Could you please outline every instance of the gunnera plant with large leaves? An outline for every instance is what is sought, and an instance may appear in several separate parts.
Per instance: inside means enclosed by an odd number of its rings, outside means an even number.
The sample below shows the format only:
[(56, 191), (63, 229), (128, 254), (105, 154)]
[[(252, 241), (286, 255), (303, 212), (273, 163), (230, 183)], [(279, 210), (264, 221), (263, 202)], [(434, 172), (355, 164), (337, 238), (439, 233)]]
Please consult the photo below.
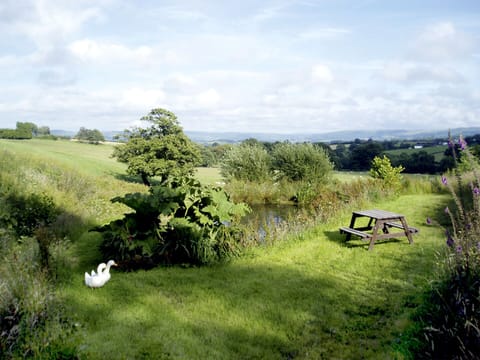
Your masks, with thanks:
[(113, 202), (121, 203), (131, 208), (134, 212), (126, 213), (123, 218), (93, 229), (102, 233), (103, 241), (100, 247), (105, 258), (114, 258), (124, 269), (147, 268), (163, 264), (180, 264), (205, 265), (227, 260), (238, 252), (240, 231), (236, 224), (239, 219), (249, 211), (248, 205), (241, 203), (237, 204), (233, 203), (223, 189), (216, 187), (208, 187), (201, 184), (198, 180), (188, 177), (167, 180), (160, 185), (150, 187), (149, 193), (134, 193), (112, 199)]

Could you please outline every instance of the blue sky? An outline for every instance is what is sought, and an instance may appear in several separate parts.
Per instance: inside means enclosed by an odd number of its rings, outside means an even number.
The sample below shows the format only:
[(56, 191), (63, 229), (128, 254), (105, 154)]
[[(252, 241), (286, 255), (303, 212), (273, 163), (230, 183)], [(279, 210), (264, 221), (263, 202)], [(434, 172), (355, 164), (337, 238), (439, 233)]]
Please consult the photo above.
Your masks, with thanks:
[(185, 131), (233, 131), (295, 133), (320, 133), (341, 130), (396, 129), (436, 130), (480, 125), (480, 1), (448, 0), (317, 0), (233, 1), (211, 0), (161, 1), (105, 0), (0, 0), (0, 127), (14, 127), (17, 121), (30, 121), (40, 126), (77, 131), (81, 127), (103, 130), (121, 130), (142, 124), (138, 120), (153, 108), (161, 107), (174, 111)]

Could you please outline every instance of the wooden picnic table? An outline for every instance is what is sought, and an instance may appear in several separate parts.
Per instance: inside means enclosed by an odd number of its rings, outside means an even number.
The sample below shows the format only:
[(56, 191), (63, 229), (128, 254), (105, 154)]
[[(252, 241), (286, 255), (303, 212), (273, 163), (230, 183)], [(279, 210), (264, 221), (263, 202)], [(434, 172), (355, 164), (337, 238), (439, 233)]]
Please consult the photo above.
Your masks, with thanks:
[[(353, 211), (350, 226), (340, 228), (340, 233), (346, 234), (346, 241), (350, 240), (352, 235), (358, 236), (364, 240), (369, 241), (369, 250), (373, 249), (376, 240), (395, 238), (403, 236), (407, 237), (410, 244), (414, 243), (413, 242), (412, 234), (417, 233), (418, 229), (408, 226), (405, 216), (401, 214), (395, 213), (389, 211), (373, 209), (374, 210), (369, 210)], [(363, 217), (368, 219), (368, 224), (362, 226), (356, 227), (355, 226), (357, 219)], [(403, 231), (391, 233), (390, 228), (400, 229)], [(372, 230), (370, 232), (364, 232)]]

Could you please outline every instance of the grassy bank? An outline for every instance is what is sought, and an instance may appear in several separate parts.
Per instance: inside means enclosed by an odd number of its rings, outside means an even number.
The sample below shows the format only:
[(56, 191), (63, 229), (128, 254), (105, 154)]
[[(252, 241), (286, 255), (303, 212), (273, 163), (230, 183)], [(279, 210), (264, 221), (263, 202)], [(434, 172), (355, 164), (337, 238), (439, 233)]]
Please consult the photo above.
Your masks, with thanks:
[[(444, 244), (442, 229), (425, 225), (425, 219), (442, 212), (447, 195), (425, 194), (418, 192), (391, 200), (382, 200), (364, 205), (405, 214), (410, 224), (420, 229), (420, 233), (414, 236), (415, 243), (410, 246), (405, 238), (377, 244), (372, 252), (367, 251), (368, 245), (360, 241), (344, 242), (337, 229), (349, 223), (350, 213), (348, 209), (327, 222), (289, 236), (274, 246), (255, 248), (229, 264), (202, 268), (187, 268), (173, 267), (126, 273), (113, 270), (112, 279), (104, 288), (93, 290), (83, 286), (83, 273), (95, 268), (101, 258), (97, 247), (100, 241), (98, 234), (85, 230), (72, 240), (66, 251), (69, 266), (60, 274), (55, 292), (76, 324), (80, 357), (88, 359), (110, 358), (113, 354), (120, 359), (145, 358), (173, 359), (308, 359), (409, 358), (407, 347), (413, 339), (406, 335), (414, 325), (409, 318), (420, 304), (422, 291), (427, 287), (435, 268), (435, 254)], [(99, 222), (116, 215), (119, 209), (106, 211), (109, 197), (132, 191), (137, 185), (122, 181), (121, 168), (103, 147), (65, 142), (14, 142), (0, 141), (0, 150), (23, 160), (26, 153), (37, 159), (25, 168), (37, 168), (37, 177), (49, 171), (33, 164), (47, 161), (60, 169), (64, 165), (65, 174), (74, 173), (92, 187), (83, 197), (60, 195), (69, 192), (47, 180), (39, 189), (54, 194), (63, 207), (89, 217), (97, 212), (101, 214), (94, 221)], [(95, 203), (94, 198), (106, 199)]]

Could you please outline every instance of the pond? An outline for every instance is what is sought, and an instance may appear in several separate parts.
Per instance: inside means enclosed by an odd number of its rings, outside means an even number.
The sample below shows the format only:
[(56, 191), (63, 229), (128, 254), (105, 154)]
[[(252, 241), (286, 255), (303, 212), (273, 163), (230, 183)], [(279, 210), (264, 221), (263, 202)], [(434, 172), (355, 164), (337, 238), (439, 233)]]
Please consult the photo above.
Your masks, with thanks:
[(292, 205), (272, 205), (258, 204), (256, 205), (250, 205), (252, 211), (243, 218), (242, 223), (251, 227), (255, 231), (256, 229), (259, 242), (264, 242), (268, 232), (274, 231), (287, 221), (298, 213), (299, 207)]
[(251, 213), (247, 214), (244, 219), (245, 223), (254, 222), (261, 224), (279, 224), (283, 220), (285, 220), (297, 213), (298, 207), (294, 205), (282, 205), (262, 204), (250, 205), (252, 210)]

